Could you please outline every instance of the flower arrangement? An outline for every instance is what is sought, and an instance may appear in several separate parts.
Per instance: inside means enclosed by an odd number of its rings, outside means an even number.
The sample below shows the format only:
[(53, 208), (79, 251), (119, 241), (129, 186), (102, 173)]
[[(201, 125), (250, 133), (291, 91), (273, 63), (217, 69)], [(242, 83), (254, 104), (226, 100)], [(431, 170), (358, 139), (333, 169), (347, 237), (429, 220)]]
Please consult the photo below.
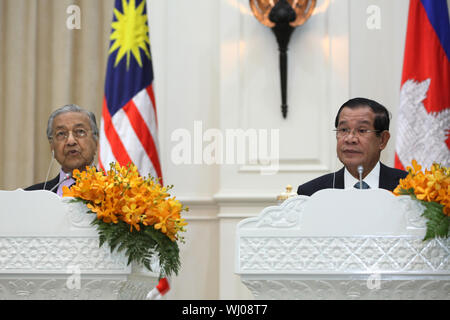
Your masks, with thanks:
[(439, 237), (443, 237), (447, 238), (449, 236), (450, 218), (450, 168), (434, 163), (430, 169), (425, 169), (425, 173), (421, 171), (422, 167), (418, 164), (416, 160), (412, 160), (412, 167), (407, 167), (408, 174), (405, 179), (400, 179), (399, 184), (394, 191), (394, 195), (410, 195), (413, 199), (421, 202), (425, 209), (422, 215), (427, 219), (427, 230), (424, 240)]
[(184, 232), (187, 224), (180, 215), (183, 210), (188, 211), (175, 197), (171, 198), (168, 192), (173, 186), (163, 187), (151, 176), (145, 179), (140, 176), (135, 165), (121, 166), (116, 163), (111, 163), (109, 172), (97, 171), (95, 167), (86, 167), (86, 171), (80, 172), (77, 168), (73, 172), (73, 177), (77, 181), (71, 188), (63, 187), (63, 197), (73, 197), (75, 202), (82, 201), (87, 205), (91, 213), (95, 213), (98, 217), (91, 222), (98, 229), (100, 246), (107, 242), (111, 250), (124, 251), (128, 258), (128, 265), (133, 261), (141, 264), (151, 271), (151, 260), (154, 254), (158, 255), (161, 270), (160, 278), (169, 276), (173, 273), (177, 274), (180, 266), (178, 241), (184, 242), (184, 238), (180, 236), (178, 232)]

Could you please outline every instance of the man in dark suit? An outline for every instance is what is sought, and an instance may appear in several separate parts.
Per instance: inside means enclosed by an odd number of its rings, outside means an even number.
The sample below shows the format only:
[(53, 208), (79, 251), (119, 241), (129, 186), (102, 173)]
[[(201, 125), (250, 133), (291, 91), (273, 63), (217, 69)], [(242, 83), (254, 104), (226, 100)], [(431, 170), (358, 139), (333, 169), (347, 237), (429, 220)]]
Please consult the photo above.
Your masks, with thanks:
[(35, 184), (24, 189), (24, 190), (28, 191), (39, 190), (50, 190), (54, 192), (55, 193), (57, 193), (57, 189), (55, 187), (60, 181), (60, 174), (59, 174), (54, 178), (46, 182), (43, 182)]
[(24, 190), (50, 190), (62, 196), (62, 188), (64, 185), (69, 186), (75, 182), (70, 176), (74, 169), (85, 170), (86, 166), (92, 166), (94, 161), (99, 133), (96, 123), (95, 115), (91, 112), (83, 109), (76, 105), (66, 105), (54, 111), (49, 118), (47, 128), (47, 136), (52, 152), (52, 156), (61, 166), (60, 173), (54, 179), (33, 185)]
[(310, 196), (319, 190), (331, 188), (341, 189), (360, 188), (359, 182), (360, 170), (363, 181), (361, 188), (380, 188), (393, 191), (401, 179), (407, 176), (406, 171), (388, 167), (380, 162), (381, 151), (385, 148), (390, 137), (389, 128), (389, 112), (385, 107), (375, 101), (364, 98), (354, 98), (343, 104), (339, 110), (335, 120), (335, 127), (337, 142), (337, 154), (340, 161), (344, 164), (344, 168), (336, 172), (324, 175), (299, 186), (297, 194)]

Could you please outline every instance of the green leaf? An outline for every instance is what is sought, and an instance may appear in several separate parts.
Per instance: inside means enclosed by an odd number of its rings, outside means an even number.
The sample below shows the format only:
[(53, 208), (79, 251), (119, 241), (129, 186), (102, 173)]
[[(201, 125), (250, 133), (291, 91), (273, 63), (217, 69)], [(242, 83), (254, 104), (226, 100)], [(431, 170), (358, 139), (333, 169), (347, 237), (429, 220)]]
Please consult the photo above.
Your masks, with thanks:
[(435, 202), (429, 202), (421, 200), (420, 201), (425, 207), (425, 211), (421, 214), (428, 220), (426, 223), (427, 228), (425, 236), (423, 240), (427, 240), (432, 239), (438, 237), (447, 238), (449, 234), (450, 222), (450, 218), (443, 214), (443, 208), (444, 206)]
[(151, 261), (155, 253), (159, 259), (161, 271), (160, 272), (160, 278), (177, 274), (181, 266), (179, 255), (179, 250), (177, 242), (171, 240), (159, 230), (155, 230), (153, 226), (141, 226), (140, 232), (135, 229), (131, 232), (129, 225), (120, 220), (117, 224), (111, 223), (106, 223), (97, 219), (92, 223), (96, 228), (99, 234), (99, 243), (100, 247), (105, 243), (107, 243), (111, 251), (124, 252), (127, 258), (127, 264), (134, 262), (141, 264), (150, 271), (153, 271), (151, 267)]
[(400, 195), (410, 195), (414, 200), (418, 200), (417, 199), (414, 192), (414, 188), (406, 189), (402, 189), (404, 188), (400, 189), (399, 194)]

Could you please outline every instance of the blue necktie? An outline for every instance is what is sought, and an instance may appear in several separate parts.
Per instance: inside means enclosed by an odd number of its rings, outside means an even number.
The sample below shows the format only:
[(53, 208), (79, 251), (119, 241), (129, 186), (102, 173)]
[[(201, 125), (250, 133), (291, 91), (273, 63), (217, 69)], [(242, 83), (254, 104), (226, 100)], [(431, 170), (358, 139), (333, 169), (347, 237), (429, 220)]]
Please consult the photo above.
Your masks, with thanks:
[[(362, 189), (370, 189), (370, 186), (364, 181), (362, 181)], [(357, 182), (354, 186), (354, 188), (360, 189), (360, 182)]]

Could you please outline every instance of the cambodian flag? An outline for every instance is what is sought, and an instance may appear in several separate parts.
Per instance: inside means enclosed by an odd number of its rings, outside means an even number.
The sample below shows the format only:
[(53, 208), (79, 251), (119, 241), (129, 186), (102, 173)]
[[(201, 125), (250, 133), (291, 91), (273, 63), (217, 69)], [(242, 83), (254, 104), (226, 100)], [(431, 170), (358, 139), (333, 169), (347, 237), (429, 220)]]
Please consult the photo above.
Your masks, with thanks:
[(433, 162), (437, 162), (445, 166), (450, 166), (450, 59), (450, 29), (448, 9), (446, 0), (410, 0), (408, 23), (404, 56), (404, 60), (398, 119), (398, 128), (396, 146), (395, 166), (402, 169), (410, 164), (415, 158), (423, 167), (430, 168)]
[(99, 149), (99, 164), (102, 169), (109, 169), (109, 163), (116, 162), (122, 165), (126, 165), (131, 162), (135, 164), (143, 177), (150, 174), (154, 177), (162, 178), (158, 147), (158, 130), (156, 106), (153, 90), (153, 72), (145, 0), (116, 0), (113, 17), (105, 84), (105, 90), (103, 103)]

